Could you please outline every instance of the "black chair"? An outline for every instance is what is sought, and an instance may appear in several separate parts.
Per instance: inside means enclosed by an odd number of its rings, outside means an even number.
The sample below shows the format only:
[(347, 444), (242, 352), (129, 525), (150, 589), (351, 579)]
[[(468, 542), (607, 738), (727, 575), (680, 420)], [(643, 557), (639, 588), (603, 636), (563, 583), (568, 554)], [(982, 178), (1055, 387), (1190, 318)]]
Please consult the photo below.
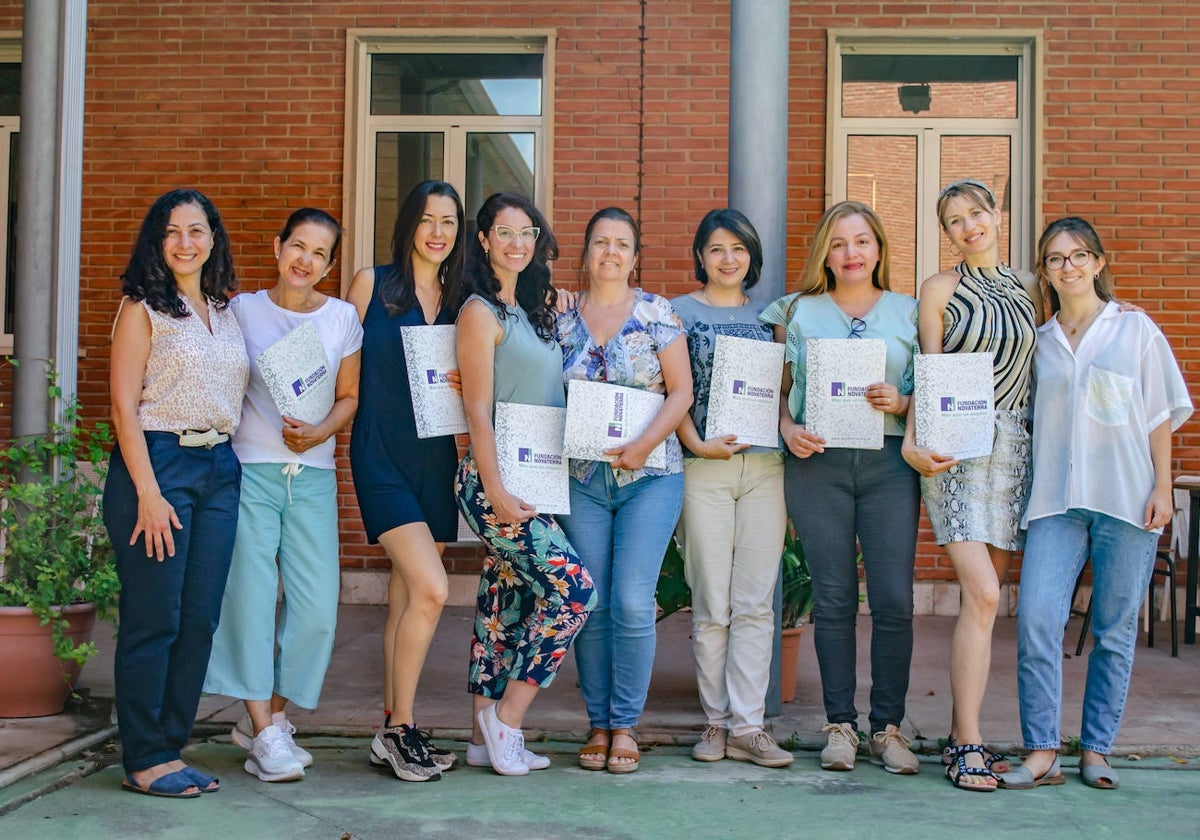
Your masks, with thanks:
[[(1158, 577), (1164, 578), (1164, 589), (1168, 590), (1172, 657), (1178, 657), (1178, 638), (1176, 580), (1177, 560), (1186, 559), (1188, 526), (1190, 515), (1190, 499), (1187, 491), (1175, 490), (1173, 496), (1172, 534), (1169, 548), (1158, 550), (1155, 567), (1150, 580), (1148, 596), (1148, 623), (1147, 640), (1149, 648), (1154, 646), (1156, 616), (1155, 611), (1155, 584)], [(1083, 624), (1074, 655), (1081, 656), (1090, 625), (1092, 603), (1090, 597), (1087, 608), (1083, 613)], [(1082, 569), (1071, 596), (1073, 605), (1082, 579)], [(1077, 610), (1072, 609), (1072, 614), (1079, 614)]]

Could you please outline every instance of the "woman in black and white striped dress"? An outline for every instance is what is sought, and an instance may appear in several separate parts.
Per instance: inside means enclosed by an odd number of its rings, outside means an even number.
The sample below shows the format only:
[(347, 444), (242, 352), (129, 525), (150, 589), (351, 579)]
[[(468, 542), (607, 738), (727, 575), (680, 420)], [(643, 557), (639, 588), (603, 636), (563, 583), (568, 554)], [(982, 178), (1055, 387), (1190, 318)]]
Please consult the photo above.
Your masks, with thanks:
[(962, 604), (951, 647), (950, 663), (953, 710), (950, 744), (946, 752), (947, 776), (956, 787), (979, 791), (993, 791), (998, 783), (993, 773), (1008, 770), (1004, 759), (983, 750), (978, 718), (990, 668), (991, 634), (1012, 552), (1020, 547), (1019, 524), (1029, 489), (1031, 448), (1028, 427), (1030, 377), (1036, 327), (1042, 320), (1042, 298), (1036, 278), (1026, 271), (1015, 271), (1001, 262), (999, 251), (1001, 215), (991, 190), (975, 180), (961, 180), (945, 186), (937, 201), (938, 216), (953, 251), (962, 255), (961, 264), (927, 279), (921, 288), (918, 316), (921, 353), (988, 352), (994, 358), (995, 434), (992, 455), (960, 462), (915, 445), (913, 423), (908, 424), (904, 452), (906, 460), (922, 475), (922, 493), (937, 542), (945, 546), (961, 586)]

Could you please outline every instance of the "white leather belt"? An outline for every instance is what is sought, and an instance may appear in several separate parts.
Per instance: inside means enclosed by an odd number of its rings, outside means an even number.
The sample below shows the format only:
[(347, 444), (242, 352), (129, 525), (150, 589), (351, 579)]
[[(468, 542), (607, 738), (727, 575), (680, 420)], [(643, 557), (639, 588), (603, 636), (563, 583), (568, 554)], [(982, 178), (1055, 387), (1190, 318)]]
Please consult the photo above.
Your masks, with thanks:
[(229, 441), (229, 434), (220, 433), (213, 428), (202, 432), (189, 430), (178, 433), (180, 446), (192, 448), (205, 447), (210, 449), (214, 446)]

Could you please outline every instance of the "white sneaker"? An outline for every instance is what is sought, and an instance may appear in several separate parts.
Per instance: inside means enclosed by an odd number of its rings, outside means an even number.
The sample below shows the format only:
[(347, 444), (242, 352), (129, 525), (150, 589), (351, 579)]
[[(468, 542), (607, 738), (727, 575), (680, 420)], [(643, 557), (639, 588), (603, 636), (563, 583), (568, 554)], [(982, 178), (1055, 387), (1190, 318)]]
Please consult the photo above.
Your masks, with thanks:
[(495, 703), (480, 711), (477, 717), (488, 752), (491, 766), (498, 774), (510, 776), (528, 775), (530, 768), (521, 759), (521, 755), (524, 750), (524, 738), (521, 730), (509, 727), (499, 720)]
[(277, 725), (273, 724), (261, 731), (253, 740), (249, 755), (244, 764), (244, 771), (264, 781), (273, 782), (297, 780), (303, 778), (305, 774), (304, 768), (294, 756), (288, 744), (289, 740)]
[[(272, 714), (272, 722), (280, 727), (281, 731), (286, 735), (289, 746), (295, 758), (306, 768), (313, 764), (313, 757), (310, 752), (295, 744), (293, 736), (296, 731), (295, 726), (287, 719), (285, 711)], [(247, 712), (237, 723), (231, 731), (231, 741), (246, 750), (252, 749), (254, 737), (252, 720)]]
[(311, 753), (296, 744), (293, 737), (297, 729), (286, 716), (285, 711), (272, 714), (272, 722), (280, 728), (294, 757), (306, 768), (313, 764), (313, 757)]
[[(491, 766), (487, 745), (468, 742), (467, 747), (466, 760), (467, 766), (484, 767)], [(521, 752), (521, 761), (532, 771), (546, 769), (551, 763), (549, 756), (537, 754), (526, 748)]]

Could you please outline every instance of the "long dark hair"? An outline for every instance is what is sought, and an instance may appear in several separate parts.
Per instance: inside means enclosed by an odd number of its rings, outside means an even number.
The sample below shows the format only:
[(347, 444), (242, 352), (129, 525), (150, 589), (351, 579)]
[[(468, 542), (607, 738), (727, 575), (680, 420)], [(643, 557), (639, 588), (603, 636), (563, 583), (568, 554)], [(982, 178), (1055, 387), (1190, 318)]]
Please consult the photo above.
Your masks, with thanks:
[(415, 236), (424, 213), (428, 197), (433, 195), (450, 197), (455, 202), (458, 224), (453, 247), (439, 267), (438, 275), (442, 285), (441, 309), (453, 311), (458, 307), (462, 279), (465, 226), (465, 214), (460, 196), (450, 183), (438, 180), (426, 180), (414, 187), (401, 203), (392, 236), (392, 262), (379, 282), (378, 295), (390, 314), (397, 315), (407, 311), (417, 304), (412, 258)]
[(695, 233), (693, 244), (693, 255), (695, 278), (705, 286), (709, 279), (703, 264), (702, 252), (712, 234), (719, 229), (724, 229), (737, 238), (746, 249), (750, 259), (747, 275), (742, 284), (744, 291), (751, 288), (759, 281), (763, 262), (762, 244), (756, 230), (748, 218), (738, 210), (730, 208), (710, 210), (702, 219)]
[(189, 315), (189, 310), (179, 294), (176, 280), (165, 259), (163, 249), (167, 228), (174, 208), (195, 203), (204, 213), (213, 238), (212, 250), (201, 271), (200, 291), (220, 309), (224, 309), (228, 304), (230, 294), (237, 286), (228, 235), (216, 208), (206, 196), (194, 189), (175, 189), (160, 196), (151, 206), (143, 220), (127, 267), (120, 276), (123, 294), (135, 301), (145, 301), (155, 310), (178, 318)]
[[(544, 340), (553, 338), (554, 313), (558, 293), (551, 284), (551, 271), (548, 263), (558, 258), (558, 243), (544, 216), (527, 196), (516, 193), (496, 193), (487, 198), (477, 213), (476, 224), (477, 232), (486, 236), (493, 226), (495, 218), (503, 209), (512, 208), (524, 212), (530, 219), (533, 226), (540, 228), (530, 263), (518, 276), (515, 294), (517, 302), (526, 313), (538, 336)], [(468, 238), (466, 249), (465, 294), (475, 293), (503, 311), (504, 307), (498, 296), (501, 285), (496, 277), (478, 236)]]

